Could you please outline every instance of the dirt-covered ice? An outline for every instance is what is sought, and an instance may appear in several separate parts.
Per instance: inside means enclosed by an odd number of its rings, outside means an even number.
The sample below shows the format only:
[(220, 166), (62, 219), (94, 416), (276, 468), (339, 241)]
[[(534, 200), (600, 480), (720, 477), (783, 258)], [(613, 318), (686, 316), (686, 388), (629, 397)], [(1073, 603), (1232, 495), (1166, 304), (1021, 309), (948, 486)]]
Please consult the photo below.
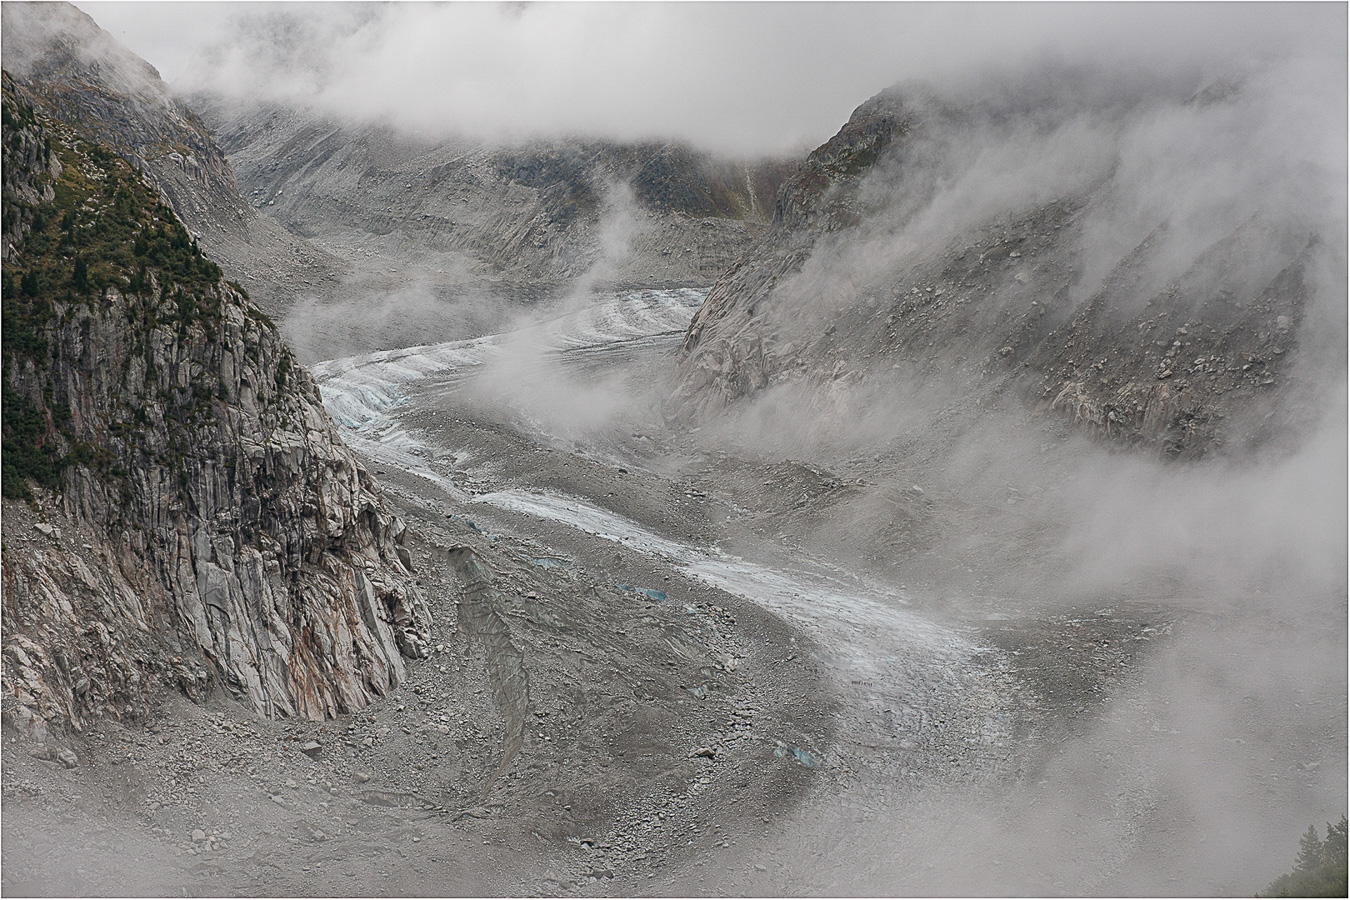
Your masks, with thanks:
[[(76, 740), (77, 767), (11, 750), (5, 757), (5, 890), (12, 893), (293, 894), (1211, 894), (1256, 891), (1284, 868), (1306, 823), (1339, 815), (1325, 804), (1345, 794), (1345, 696), (1342, 623), (1270, 596), (1211, 599), (1135, 589), (1056, 595), (992, 591), (990, 569), (957, 552), (962, 522), (978, 536), (988, 511), (931, 482), (925, 492), (885, 456), (810, 462), (754, 453), (666, 425), (659, 412), (672, 351), (701, 291), (602, 294), (504, 334), (331, 361), (314, 367), (325, 402), (413, 532), (407, 548), (437, 622), (433, 656), (410, 667), (409, 681), (362, 712), (324, 724), (262, 721), (222, 694), (200, 707), (170, 698), (148, 730), (109, 722)], [(871, 500), (892, 511), (895, 542), (920, 548), (900, 558), (883, 545), (849, 549), (840, 511)], [(487, 574), (466, 591), (447, 551), (469, 546)]]
[[(660, 377), (678, 334), (677, 311), (692, 311), (693, 302), (671, 303), (659, 294), (607, 297), (533, 329), (530, 340), (500, 335), (474, 345), (519, 356), (517, 389), (482, 404), (483, 356), (467, 360), (463, 345), (341, 361), (319, 367), (325, 397), (335, 410), (361, 395), (363, 378), (392, 384), (380, 401), (389, 421), (349, 416), (353, 440), (379, 461), (439, 483), (446, 501), (486, 530), (527, 536), (551, 553), (645, 566), (745, 601), (783, 621), (802, 647), (789, 658), (819, 672), (834, 714), (830, 743), (801, 747), (776, 739), (775, 753), (810, 771), (814, 781), (784, 814), (740, 836), (739, 850), (712, 865), (673, 870), (666, 889), (787, 893), (850, 890), (920, 893), (947, 890), (995, 893), (1130, 889), (1216, 891), (1262, 882), (1277, 853), (1217, 855), (1209, 866), (1189, 870), (1183, 860), (1208, 842), (1202, 836), (1158, 843), (1196, 821), (1197, 807), (1213, 804), (1217, 816), (1287, 821), (1316, 814), (1318, 791), (1344, 777), (1344, 765), (1293, 770), (1317, 775), (1278, 795), (1241, 792), (1241, 801), (1194, 781), (1178, 792), (1173, 704), (1201, 705), (1233, 731), (1224, 740), (1195, 742), (1193, 751), (1217, 771), (1249, 772), (1267, 729), (1251, 711), (1294, 708), (1264, 695), (1254, 679), (1244, 708), (1228, 709), (1211, 694), (1177, 686), (1175, 668), (1208, 663), (1208, 640), (1246, 642), (1250, 625), (1212, 614), (1213, 604), (1128, 591), (1052, 599), (978, 591), (978, 578), (914, 578), (923, 588), (896, 584), (894, 565), (863, 566), (812, 541), (821, 521), (811, 511), (866, 490), (852, 486), (884, 481), (884, 459), (840, 477), (813, 465), (735, 453), (659, 424)], [(575, 386), (619, 372), (634, 401), (580, 433), (530, 403), (542, 378)], [(956, 823), (978, 835), (983, 850), (944, 850)], [(659, 298), (666, 317), (616, 317), (613, 311)], [(906, 490), (902, 502), (923, 510), (951, 501)], [(667, 591), (670, 583), (616, 573), (616, 582)], [(1299, 763), (1278, 757), (1265, 766), (1285, 770)], [(1090, 827), (1074, 827), (1086, 810), (1096, 811)], [(1335, 705), (1336, 686), (1313, 691)], [(1130, 761), (1127, 775), (1109, 765), (1112, 758)], [(1210, 676), (1234, 681), (1228, 666)]]

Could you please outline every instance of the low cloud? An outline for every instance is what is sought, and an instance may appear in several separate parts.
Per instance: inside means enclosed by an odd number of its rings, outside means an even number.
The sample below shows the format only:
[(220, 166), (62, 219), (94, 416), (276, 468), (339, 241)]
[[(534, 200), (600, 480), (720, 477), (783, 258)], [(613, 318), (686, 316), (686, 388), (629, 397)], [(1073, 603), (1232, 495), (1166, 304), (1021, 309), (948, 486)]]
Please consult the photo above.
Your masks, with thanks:
[(312, 107), (324, 115), (439, 134), (502, 140), (579, 135), (622, 139), (677, 138), (720, 153), (764, 156), (805, 150), (826, 140), (857, 103), (895, 82), (916, 77), (976, 84), (982, 66), (1044, 59), (1130, 64), (1140, 71), (1218, 71), (1237, 59), (1258, 64), (1298, 46), (1332, 54), (1344, 41), (1345, 9), (1328, 4), (940, 4), (832, 3), (253, 4), (85, 2), (80, 6), (117, 38), (158, 66), (168, 82), (178, 90)]
[(649, 226), (626, 183), (611, 183), (606, 189), (601, 203), (597, 257), (559, 300), (516, 316), (513, 326), (501, 333), (494, 354), (466, 386), (469, 399), (491, 413), (502, 411), (549, 435), (570, 439), (606, 434), (641, 411), (650, 414), (670, 386), (664, 383), (655, 386), (620, 362), (609, 362), (601, 368), (568, 366), (560, 356), (570, 348), (556, 323), (584, 316), (595, 303), (595, 290), (610, 281), (630, 256), (633, 240)]
[[(1082, 596), (1131, 584), (1220, 598), (1277, 590), (1319, 603), (1346, 590), (1346, 58), (1288, 49), (1287, 55), (1247, 59), (1225, 70), (1142, 69), (1119, 61), (1088, 65), (1043, 61), (984, 70), (984, 89), (969, 81), (902, 85), (899, 94), (916, 123), (893, 156), (878, 163), (858, 188), (862, 225), (821, 237), (799, 272), (783, 280), (748, 320), (730, 319), (711, 333), (709, 352), (721, 352), (716, 341), (763, 339), (774, 382), (723, 414), (708, 433), (747, 452), (810, 460), (828, 468), (886, 453), (902, 468), (892, 489), (921, 478), (975, 518), (960, 528), (971, 554), (1010, 559), (1001, 587)], [(1233, 458), (1177, 465), (1063, 436), (998, 386), (1002, 370), (983, 366), (1009, 326), (1035, 299), (1052, 325), (1069, 321), (1095, 298), (1104, 298), (1101, 321), (1128, 329), (1112, 339), (1131, 351), (1137, 315), (1155, 297), (1223, 333), (1244, 315), (1271, 290), (1299, 294), (1280, 410), (1233, 407), (1228, 426)], [(903, 346), (887, 346), (882, 317), (905, 319), (904, 301), (958, 257), (989, 249), (996, 262), (1010, 259), (1001, 238), (1025, 236), (1038, 255), (1018, 266), (1029, 284), (996, 274), (997, 265), (955, 276), (945, 303), (963, 305), (926, 346), (920, 330)], [(879, 491), (850, 502), (826, 531), (857, 536), (849, 522), (886, 524)], [(1018, 225), (1020, 218), (1059, 202), (1074, 210), (1062, 230)], [(1289, 426), (1254, 454), (1244, 429), (1261, 428), (1266, 411)], [(1272, 288), (1282, 270), (1300, 267), (1299, 287)], [(1037, 265), (1063, 273), (1053, 289), (1040, 287)], [(1018, 564), (1018, 548), (1036, 545), (1043, 555)], [(1085, 333), (1077, 344), (1090, 354), (1094, 337)]]

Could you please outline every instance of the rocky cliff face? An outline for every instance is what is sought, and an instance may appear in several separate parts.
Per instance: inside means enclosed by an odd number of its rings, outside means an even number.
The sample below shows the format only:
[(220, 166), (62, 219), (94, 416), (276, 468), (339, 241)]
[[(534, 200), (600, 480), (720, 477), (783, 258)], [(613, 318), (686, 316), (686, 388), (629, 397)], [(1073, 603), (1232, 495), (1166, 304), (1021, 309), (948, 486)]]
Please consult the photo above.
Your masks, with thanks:
[(1305, 326), (1314, 289), (1308, 274), (1326, 264), (1326, 232), (1276, 167), (1257, 177), (1245, 161), (1271, 152), (1245, 148), (1278, 118), (1241, 89), (1178, 95), (1154, 84), (1134, 95), (1103, 89), (1098, 75), (1080, 73), (1052, 84), (989, 89), (979, 103), (922, 90), (886, 92), (862, 105), (836, 137), (816, 151), (779, 192), (773, 228), (758, 245), (718, 278), (686, 334), (672, 409), (686, 417), (708, 416), (781, 384), (809, 394), (890, 391), (890, 382), (993, 400), (1004, 393), (1115, 442), (1186, 456), (1263, 443), (1298, 419), (1286, 400), (1310, 389), (1299, 380), (1300, 343), (1315, 334), (1343, 331), (1343, 311)]
[(3, 52), (6, 70), (28, 89), (30, 98), (47, 115), (76, 127), (112, 149), (145, 173), (171, 208), (231, 277), (249, 283), (260, 306), (274, 315), (285, 310), (298, 297), (335, 287), (344, 268), (340, 261), (286, 232), (255, 210), (240, 196), (230, 164), (195, 113), (170, 94), (155, 69), (102, 31), (88, 16), (66, 3), (5, 3), (3, 9)]
[(341, 443), (307, 372), (296, 363), (268, 318), (203, 255), (176, 217), (120, 156), (43, 117), (7, 78), (4, 101), (5, 232), (3, 363), (4, 389), (4, 599), (3, 700), (6, 720), (41, 732), (49, 726), (79, 728), (93, 715), (134, 716), (164, 688), (176, 687), (195, 697), (219, 687), (264, 715), (324, 718), (360, 708), (404, 678), (403, 657), (423, 656), (430, 625), (425, 605), (412, 582), (402, 522), (386, 512), (377, 484)]
[[(8, 103), (3, 109), (3, 127), (6, 134), (4, 151), (6, 164), (3, 171), (3, 195), (4, 207), (3, 230), (0, 234), (0, 258), (7, 261), (32, 227), (35, 210), (43, 203), (52, 201), (55, 196), (54, 182), (60, 174), (60, 159), (53, 151), (48, 138), (39, 126), (31, 107)], [(13, 86), (6, 72), (4, 84), (6, 90), (12, 92)]]

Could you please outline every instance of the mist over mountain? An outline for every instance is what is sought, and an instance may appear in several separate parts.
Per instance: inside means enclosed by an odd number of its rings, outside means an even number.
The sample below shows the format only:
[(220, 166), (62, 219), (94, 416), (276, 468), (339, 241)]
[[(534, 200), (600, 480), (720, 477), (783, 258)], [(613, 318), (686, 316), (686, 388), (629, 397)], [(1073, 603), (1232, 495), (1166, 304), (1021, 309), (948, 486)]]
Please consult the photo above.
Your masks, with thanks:
[[(1235, 80), (1208, 81), (1047, 65), (1002, 73), (984, 93), (904, 84), (862, 104), (837, 136), (816, 150), (780, 193), (773, 227), (760, 245), (721, 275), (683, 339), (679, 379), (666, 413), (717, 436), (723, 446), (848, 470), (873, 457), (888, 469), (882, 496), (843, 495), (816, 511), (811, 534), (841, 552), (918, 566), (935, 553), (951, 578), (984, 571), (987, 584), (1059, 594), (1066, 584), (1109, 590), (1121, 580), (1158, 579), (1205, 593), (1217, 586), (1339, 592), (1344, 581), (1344, 503), (1324, 486), (1342, 483), (1346, 342), (1344, 227), (1345, 172), (1335, 131), (1345, 97), (1334, 72), (1298, 61)], [(906, 485), (921, 480), (971, 505), (960, 513), (936, 514), (906, 500)], [(1202, 471), (1153, 460), (1212, 458)]]
[(4, 3), (4, 358), (3, 889), (12, 893), (407, 895), (1247, 895), (1337, 857), (1347, 793), (1350, 369), (1346, 8), (1312, 4), (34, 4)]
[[(150, 175), (174, 209), (230, 275), (248, 282), (262, 307), (279, 317), (303, 359), (406, 344), (431, 331), (445, 338), (481, 333), (505, 320), (518, 303), (603, 283), (642, 285), (706, 284), (748, 246), (769, 215), (778, 185), (795, 164), (789, 161), (719, 159), (676, 142), (628, 143), (578, 140), (490, 145), (460, 138), (427, 136), (315, 113), (308, 107), (257, 106), (220, 91), (197, 94), (187, 104), (169, 91), (156, 72), (72, 6), (7, 4), (6, 64), (53, 116), (89, 129)], [(362, 309), (364, 326), (351, 329), (353, 307)], [(299, 323), (291, 330), (284, 318), (293, 309)], [(211, 134), (197, 113), (210, 119)]]
[(1137, 76), (1097, 68), (1049, 66), (1001, 73), (988, 93), (975, 94), (904, 85), (863, 104), (836, 138), (815, 151), (780, 194), (772, 234), (719, 280), (685, 339), (683, 369), (688, 402), (726, 404), (755, 393), (794, 390), (866, 391), (880, 379), (921, 390), (926, 381), (1048, 406), (1109, 439), (1184, 455), (1255, 444), (1306, 426), (1345, 368), (1344, 169), (1335, 156), (1337, 112), (1346, 102), (1335, 67), (1281, 66), (1228, 82)]
[(52, 117), (79, 127), (115, 150), (151, 178), (167, 202), (231, 276), (248, 280), (264, 308), (276, 314), (309, 290), (333, 290), (343, 267), (340, 261), (293, 237), (254, 211), (239, 194), (231, 166), (196, 114), (167, 90), (156, 70), (110, 37), (87, 16), (69, 4), (15, 3), (3, 6), (3, 51), (5, 68)]
[[(283, 107), (253, 107), (207, 95), (194, 99), (231, 158), (242, 189), (262, 214), (347, 262), (353, 272), (341, 304), (323, 296), (294, 310), (293, 338), (308, 352), (315, 337), (329, 346), (312, 350), (319, 356), (402, 345), (426, 339), (428, 332), (444, 339), (480, 334), (500, 325), (515, 303), (616, 285), (634, 288), (707, 284), (752, 243), (768, 222), (778, 187), (796, 163), (779, 161), (733, 162), (674, 143), (623, 144), (603, 141), (566, 140), (492, 146), (461, 139), (435, 138), (324, 119)], [(343, 333), (353, 305), (360, 307), (361, 328)], [(372, 344), (371, 324), (387, 316), (388, 320)]]
[(498, 145), (570, 137), (628, 143), (680, 141), (724, 158), (800, 157), (835, 133), (846, 110), (890, 85), (909, 79), (976, 85), (991, 60), (1011, 67), (1046, 59), (1120, 66), (1158, 73), (1219, 73), (1294, 55), (1339, 54), (1342, 35), (1315, 4), (1230, 5), (1218, 10), (1175, 4), (1142, 7), (1045, 4), (959, 6), (862, 3), (688, 4), (364, 4), (318, 6), (295, 4), (212, 5), (199, 11), (153, 3), (89, 2), (81, 5), (118, 39), (157, 65), (177, 91), (284, 106), (319, 118)]

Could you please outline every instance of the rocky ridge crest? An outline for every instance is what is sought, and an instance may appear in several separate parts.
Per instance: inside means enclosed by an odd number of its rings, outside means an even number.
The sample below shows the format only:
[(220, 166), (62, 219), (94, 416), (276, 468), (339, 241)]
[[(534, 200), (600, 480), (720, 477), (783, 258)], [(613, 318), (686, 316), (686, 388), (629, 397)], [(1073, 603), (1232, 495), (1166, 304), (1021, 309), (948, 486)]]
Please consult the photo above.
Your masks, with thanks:
[(651, 287), (708, 283), (751, 244), (770, 218), (775, 192), (794, 167), (789, 162), (720, 160), (674, 143), (620, 144), (598, 140), (554, 140), (499, 147), (450, 138), (401, 134), (383, 128), (331, 121), (303, 110), (242, 104), (204, 95), (192, 98), (232, 161), (243, 189), (261, 212), (359, 268), (371, 262), (419, 271), (431, 282), (444, 284), (563, 285), (589, 274), (607, 283)]

